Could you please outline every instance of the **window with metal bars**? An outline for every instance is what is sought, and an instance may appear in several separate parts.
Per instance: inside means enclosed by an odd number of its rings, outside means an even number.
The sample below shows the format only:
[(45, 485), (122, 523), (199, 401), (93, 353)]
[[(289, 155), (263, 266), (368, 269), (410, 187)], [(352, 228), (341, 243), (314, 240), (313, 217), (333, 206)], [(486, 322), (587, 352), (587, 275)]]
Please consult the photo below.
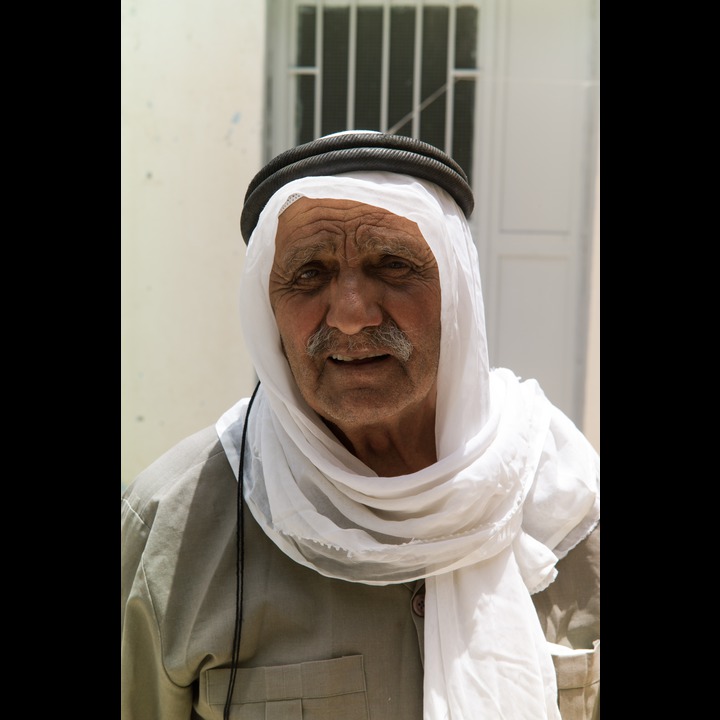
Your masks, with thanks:
[(421, 139), (445, 150), (459, 162), (472, 181), (473, 149), (477, 128), (475, 116), (476, 98), (481, 69), (478, 62), (480, 3), (472, 0), (459, 0), (426, 2), (402, 0), (329, 0), (315, 2), (299, 1), (293, 4), (290, 81), (296, 143), (308, 142), (322, 135), (349, 129), (377, 130)]

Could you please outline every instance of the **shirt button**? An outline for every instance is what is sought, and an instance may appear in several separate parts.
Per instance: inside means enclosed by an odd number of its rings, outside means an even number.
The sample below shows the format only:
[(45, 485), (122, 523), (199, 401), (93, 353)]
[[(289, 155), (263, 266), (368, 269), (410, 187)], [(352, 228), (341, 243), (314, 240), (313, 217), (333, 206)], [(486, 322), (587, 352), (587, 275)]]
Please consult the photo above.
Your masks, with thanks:
[(424, 617), (425, 613), (425, 592), (419, 592), (414, 595), (412, 602), (412, 607), (413, 611), (416, 615), (420, 617)]

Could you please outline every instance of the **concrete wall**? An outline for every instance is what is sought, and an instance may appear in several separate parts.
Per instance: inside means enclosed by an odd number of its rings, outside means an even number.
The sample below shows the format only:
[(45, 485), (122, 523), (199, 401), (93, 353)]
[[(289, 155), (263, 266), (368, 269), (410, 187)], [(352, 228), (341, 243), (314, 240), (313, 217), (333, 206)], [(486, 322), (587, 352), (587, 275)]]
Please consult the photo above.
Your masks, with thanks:
[(141, 469), (184, 436), (214, 422), (223, 411), (254, 388), (254, 372), (245, 353), (239, 325), (238, 286), (245, 250), (238, 224), (246, 185), (261, 165), (263, 136), (265, 0), (121, 0), (121, 256), (122, 289), (121, 312), (121, 481), (127, 485)]
[(595, 185), (595, 198), (593, 224), (590, 298), (589, 315), (589, 325), (585, 390), (585, 404), (582, 429), (597, 451), (600, 452), (600, 298), (600, 180), (598, 175)]

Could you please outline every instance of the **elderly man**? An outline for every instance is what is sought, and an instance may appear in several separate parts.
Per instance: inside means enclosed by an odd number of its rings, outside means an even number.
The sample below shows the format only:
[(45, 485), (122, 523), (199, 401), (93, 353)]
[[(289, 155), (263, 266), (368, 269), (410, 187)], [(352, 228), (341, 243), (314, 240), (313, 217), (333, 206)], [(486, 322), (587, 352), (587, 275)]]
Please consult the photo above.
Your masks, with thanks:
[(599, 713), (599, 457), (573, 423), (547, 400), (535, 380), (520, 381), (509, 369), (489, 369), (478, 260), (467, 221), (474, 202), (465, 175), (451, 158), (419, 140), (354, 131), (326, 137), (282, 154), (256, 175), (246, 196), (241, 225), (248, 247), (241, 288), (241, 324), (259, 380), (255, 393), (229, 410), (215, 425), (180, 443), (138, 477), (123, 497), (122, 715), (125, 720), (203, 718), (378, 720), (577, 720)]

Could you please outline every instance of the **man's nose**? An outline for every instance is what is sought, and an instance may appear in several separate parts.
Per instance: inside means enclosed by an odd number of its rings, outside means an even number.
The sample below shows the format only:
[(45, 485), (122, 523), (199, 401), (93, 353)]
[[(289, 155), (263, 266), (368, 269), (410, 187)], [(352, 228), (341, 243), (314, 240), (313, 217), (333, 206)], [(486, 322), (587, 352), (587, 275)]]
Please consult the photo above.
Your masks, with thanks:
[(327, 325), (335, 328), (347, 335), (356, 334), (366, 327), (379, 326), (383, 320), (382, 310), (380, 304), (379, 288), (376, 283), (356, 272), (341, 272), (331, 284), (329, 306), (326, 318)]

